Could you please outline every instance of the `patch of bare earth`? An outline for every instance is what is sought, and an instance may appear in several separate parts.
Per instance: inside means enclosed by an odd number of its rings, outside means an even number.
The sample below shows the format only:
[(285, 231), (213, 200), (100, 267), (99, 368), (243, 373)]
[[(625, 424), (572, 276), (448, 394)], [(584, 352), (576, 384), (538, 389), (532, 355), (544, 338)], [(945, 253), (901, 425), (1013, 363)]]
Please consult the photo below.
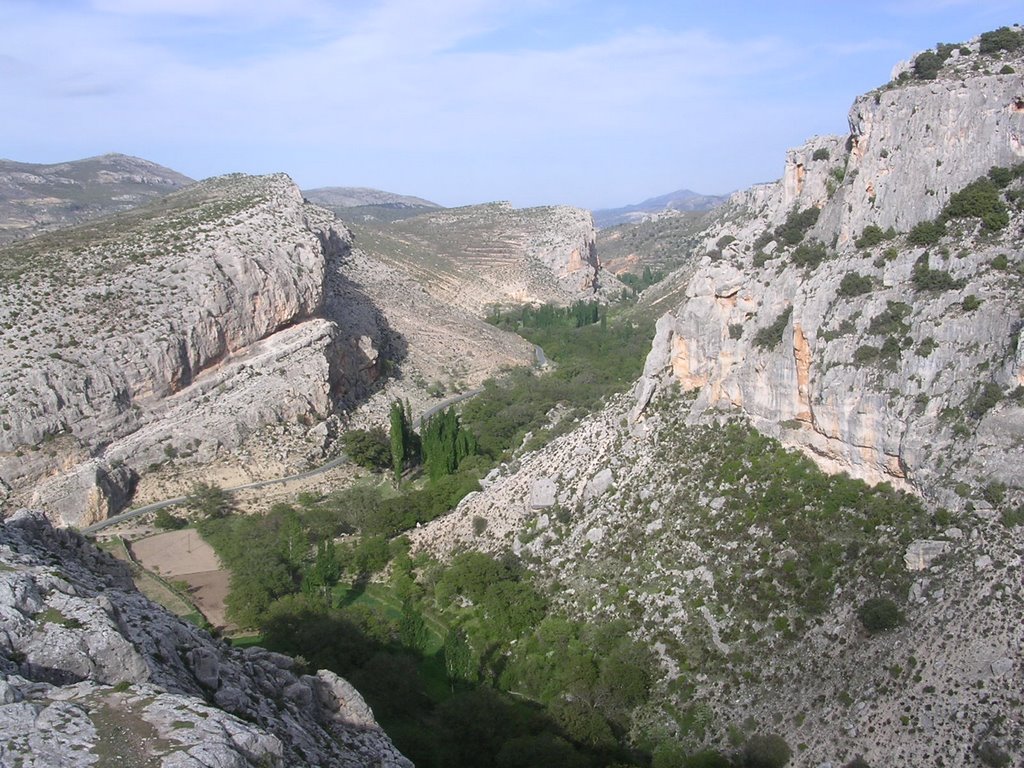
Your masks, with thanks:
[(229, 588), (230, 574), (223, 566), (212, 547), (201, 538), (195, 529), (187, 529), (162, 533), (132, 543), (132, 550), (135, 556), (144, 567), (171, 581), (185, 581), (189, 586), (190, 596), (200, 611), (213, 626), (228, 632), (237, 629), (227, 621), (225, 610), (225, 599)]

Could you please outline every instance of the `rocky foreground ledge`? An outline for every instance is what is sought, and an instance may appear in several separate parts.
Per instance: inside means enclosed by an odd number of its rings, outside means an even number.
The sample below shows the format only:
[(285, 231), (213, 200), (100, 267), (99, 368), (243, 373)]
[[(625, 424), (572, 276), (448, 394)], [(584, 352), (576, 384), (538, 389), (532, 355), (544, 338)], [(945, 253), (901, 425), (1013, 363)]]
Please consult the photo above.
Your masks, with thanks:
[(293, 658), (255, 648), (236, 650), (153, 603), (136, 591), (126, 567), (72, 531), (54, 529), (41, 513), (22, 510), (0, 527), (0, 765), (45, 766), (137, 765), (155, 768), (341, 766), (389, 766), (409, 768), (413, 765), (396, 750), (357, 691), (333, 673), (302, 674)]

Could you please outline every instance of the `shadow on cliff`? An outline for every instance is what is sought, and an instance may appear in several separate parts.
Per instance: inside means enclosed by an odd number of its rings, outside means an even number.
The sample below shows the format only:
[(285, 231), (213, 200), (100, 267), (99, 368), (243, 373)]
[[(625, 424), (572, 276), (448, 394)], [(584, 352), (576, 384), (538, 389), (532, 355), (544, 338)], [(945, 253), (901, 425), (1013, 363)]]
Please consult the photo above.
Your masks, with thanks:
[(336, 324), (338, 331), (329, 359), (332, 394), (337, 407), (351, 409), (383, 387), (388, 377), (395, 377), (408, 354), (408, 346), (404, 337), (392, 328), (383, 312), (361, 286), (346, 274), (346, 265), (352, 260), (352, 246), (334, 231), (319, 235), (325, 258), (325, 284), (323, 316)]

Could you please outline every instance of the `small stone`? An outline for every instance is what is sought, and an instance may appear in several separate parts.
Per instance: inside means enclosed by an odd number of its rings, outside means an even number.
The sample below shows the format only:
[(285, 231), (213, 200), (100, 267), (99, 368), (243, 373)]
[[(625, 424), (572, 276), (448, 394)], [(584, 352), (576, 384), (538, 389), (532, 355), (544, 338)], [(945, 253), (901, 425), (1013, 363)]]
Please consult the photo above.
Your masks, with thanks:
[(905, 565), (908, 571), (919, 571), (926, 570), (930, 567), (934, 560), (949, 550), (950, 543), (946, 541), (926, 540), (920, 539), (913, 542), (908, 546), (904, 558)]
[(553, 478), (547, 477), (536, 480), (531, 488), (530, 503), (531, 509), (541, 509), (553, 506), (556, 502), (557, 487)]
[(1009, 672), (1013, 669), (1014, 663), (1012, 659), (1004, 657), (990, 663), (991, 669), (993, 675), (997, 677), (1001, 677)]

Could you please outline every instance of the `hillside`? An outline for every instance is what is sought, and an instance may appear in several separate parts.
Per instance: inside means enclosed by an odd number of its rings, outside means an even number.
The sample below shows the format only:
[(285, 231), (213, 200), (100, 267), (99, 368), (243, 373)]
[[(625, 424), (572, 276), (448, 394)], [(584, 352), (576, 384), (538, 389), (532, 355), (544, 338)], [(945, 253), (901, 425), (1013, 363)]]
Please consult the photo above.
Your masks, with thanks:
[(644, 222), (666, 212), (706, 212), (725, 202), (728, 196), (724, 195), (706, 195), (686, 189), (682, 189), (647, 199), (639, 203), (616, 208), (595, 210), (593, 213), (596, 226), (602, 229), (622, 224), (634, 224)]
[(589, 212), (567, 206), (517, 209), (505, 203), (493, 203), (428, 213), (388, 224), (370, 221), (353, 221), (356, 244), (370, 255), (411, 275), (426, 291), (439, 300), (484, 317), (493, 307), (535, 303), (569, 304), (580, 299), (618, 297), (624, 287), (602, 267), (595, 245), (595, 231)]
[[(274, 446), (265, 472), (282, 474), (280, 462), (301, 468), (331, 452), (338, 428), (311, 426), (352, 411), (378, 389), (386, 372), (405, 381), (398, 393), (419, 403), (431, 400), (426, 388), (434, 381), (474, 386), (503, 366), (532, 361), (532, 347), (428, 296), (401, 273), (372, 261), (352, 247), (349, 232), (327, 210), (303, 203), (299, 191), (286, 176), (251, 177), (235, 175), (208, 180), (138, 209), (58, 234), (38, 236), (0, 249), (0, 278), (6, 300), (2, 309), (0, 477), (12, 503), (30, 501), (66, 524), (89, 525), (125, 505), (140, 475), (167, 463), (206, 466), (256, 440)], [(258, 462), (249, 459), (250, 470), (260, 473)]]
[(658, 272), (668, 273), (694, 260), (699, 243), (709, 214), (694, 212), (673, 212), (651, 217), (637, 223), (628, 223), (599, 229), (597, 235), (597, 245), (604, 267), (619, 277), (624, 273), (641, 274), (646, 267)]
[(303, 194), (306, 199), (330, 210), (347, 222), (373, 221), (386, 223), (412, 217), (442, 208), (437, 204), (418, 197), (397, 194), (369, 188), (355, 187), (325, 187), (303, 190)]
[(72, 225), (136, 207), (193, 183), (192, 179), (169, 169), (143, 159), (117, 154), (109, 154), (101, 156), (57, 164), (32, 164), (0, 159), (0, 243), (30, 236), (39, 232)]
[(1017, 139), (1024, 128), (1024, 60), (1019, 53), (992, 48), (983, 37), (952, 49), (931, 78), (917, 68), (853, 103), (850, 136), (819, 137), (788, 154), (782, 180), (738, 193), (712, 214), (693, 251), (696, 258), (642, 295), (635, 312), (662, 311), (644, 373), (633, 390), (538, 451), (522, 451), (452, 513), (411, 533), (414, 549), (448, 558), (465, 547), (518, 555), (556, 604), (583, 621), (621, 622), (660, 659), (652, 704), (633, 711), (632, 730), (668, 760), (709, 748), (728, 753), (774, 733), (790, 746), (793, 765), (887, 764), (1012, 765), (1022, 753), (1020, 591), (1024, 404), (1020, 357), (1024, 153)]

